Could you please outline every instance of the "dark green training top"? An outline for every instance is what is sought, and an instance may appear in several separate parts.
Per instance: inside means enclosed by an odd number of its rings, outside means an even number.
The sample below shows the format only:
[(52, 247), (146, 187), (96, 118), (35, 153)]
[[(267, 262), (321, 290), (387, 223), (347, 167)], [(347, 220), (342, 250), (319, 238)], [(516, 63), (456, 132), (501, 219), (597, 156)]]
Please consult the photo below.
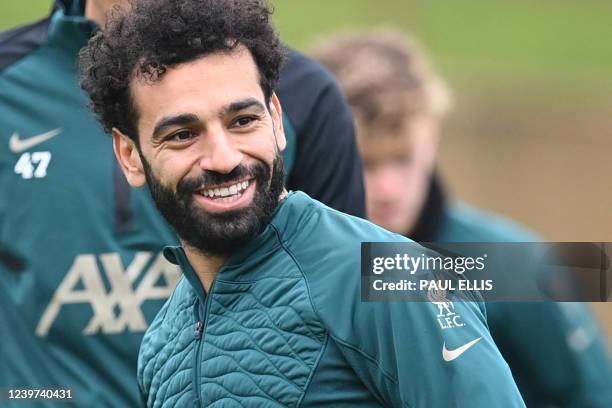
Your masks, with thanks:
[[(300, 192), (290, 194), (280, 205), (265, 231), (230, 257), (219, 270), (207, 294), (180, 246), (164, 251), (170, 261), (179, 265), (185, 276), (146, 333), (139, 353), (138, 376), (144, 398), (151, 407), (189, 406), (206, 408), (273, 407), (464, 408), (525, 407), (510, 372), (489, 334), (482, 304), (468, 301), (448, 302), (449, 311), (463, 324), (447, 328), (439, 323), (439, 305), (428, 301), (400, 302), (362, 302), (360, 294), (361, 268), (361, 242), (412, 242), (361, 219), (335, 211)], [(420, 271), (415, 278), (431, 277), (427, 271)], [(423, 252), (415, 247), (408, 256), (418, 256)]]

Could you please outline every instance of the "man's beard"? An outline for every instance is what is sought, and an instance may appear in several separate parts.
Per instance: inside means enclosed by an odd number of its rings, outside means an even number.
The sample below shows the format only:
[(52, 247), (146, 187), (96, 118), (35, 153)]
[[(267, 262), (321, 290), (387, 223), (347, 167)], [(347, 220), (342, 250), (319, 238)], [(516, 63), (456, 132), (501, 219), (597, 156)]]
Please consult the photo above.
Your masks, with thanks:
[[(141, 156), (149, 189), (156, 206), (166, 220), (173, 228), (182, 241), (208, 255), (219, 256), (227, 256), (260, 234), (270, 222), (273, 214), (279, 203), (279, 198), (284, 188), (284, 171), (282, 157), (278, 153), (271, 168), (262, 162), (249, 166), (240, 165), (227, 174), (209, 171), (205, 171), (199, 177), (180, 180), (175, 192), (165, 186), (154, 176), (147, 161)], [(206, 212), (194, 202), (194, 195), (208, 186), (241, 181), (248, 178), (257, 183), (251, 204), (243, 208), (217, 213)]]

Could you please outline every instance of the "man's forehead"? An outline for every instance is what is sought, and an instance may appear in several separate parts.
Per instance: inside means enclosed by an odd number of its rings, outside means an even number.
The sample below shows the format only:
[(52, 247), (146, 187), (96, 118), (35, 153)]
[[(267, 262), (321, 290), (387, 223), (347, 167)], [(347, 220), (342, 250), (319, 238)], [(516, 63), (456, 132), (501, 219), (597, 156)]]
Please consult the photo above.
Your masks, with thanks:
[(214, 74), (218, 71), (242, 71), (244, 76), (250, 79), (258, 79), (259, 75), (257, 66), (251, 53), (247, 48), (239, 43), (236, 47), (230, 50), (221, 50), (199, 56), (187, 61), (171, 65), (164, 65), (157, 62), (150, 62), (144, 59), (139, 63), (136, 66), (131, 77), (131, 84), (134, 88), (143, 87), (161, 87), (170, 82), (174, 83), (188, 82), (192, 76), (201, 76), (205, 78)]

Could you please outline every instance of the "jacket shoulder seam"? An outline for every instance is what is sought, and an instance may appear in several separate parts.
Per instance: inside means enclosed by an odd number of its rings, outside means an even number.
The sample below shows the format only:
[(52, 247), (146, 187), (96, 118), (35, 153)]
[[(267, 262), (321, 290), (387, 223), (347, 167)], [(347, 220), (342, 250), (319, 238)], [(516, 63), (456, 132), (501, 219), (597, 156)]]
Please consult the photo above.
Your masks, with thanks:
[(392, 374), (388, 372), (381, 366), (379, 361), (368, 353), (362, 350), (358, 347), (354, 345), (349, 342), (344, 340), (333, 334), (330, 334), (333, 340), (337, 342), (343, 346), (348, 348), (356, 352), (376, 366), (380, 371), (383, 376), (396, 385), (398, 384), (398, 380)]
[(396, 384), (398, 383), (397, 379), (383, 368), (378, 360), (365, 351), (354, 345), (334, 335), (325, 324), (320, 313), (317, 309), (316, 304), (312, 298), (308, 280), (299, 262), (285, 242), (281, 238), (280, 233), (274, 224), (270, 224), (274, 229), (282, 248), (291, 258), (297, 267), (301, 274), (305, 283), (309, 300), (310, 303), (316, 316), (329, 334), (333, 340), (350, 349), (358, 353), (375, 365), (386, 378)]
[(329, 339), (330, 335), (328, 331), (326, 331), (325, 339), (318, 356), (313, 367), (305, 385), (302, 395), (297, 404), (297, 408), (301, 407), (304, 399), (312, 382), (315, 373), (329, 344)]
[[(322, 320), (319, 312), (316, 307), (311, 295), (311, 291), (307, 280), (302, 268), (299, 262), (294, 255), (287, 245), (282, 239), (280, 232), (276, 226), (271, 223), (270, 225), (274, 230), (281, 247), (289, 256), (298, 269), (303, 280), (305, 285), (308, 298), (310, 304), (316, 317), (323, 327), (326, 327), (323, 320)], [(327, 333), (329, 331), (326, 329)]]
[(324, 333), (325, 337), (321, 348), (305, 385), (301, 396), (297, 404), (298, 408), (302, 406), (303, 401), (306, 395), (315, 373), (328, 346), (330, 335), (330, 331), (329, 331), (321, 318), (312, 298), (309, 285), (302, 268), (292, 252), (288, 247), (286, 243), (282, 240), (280, 232), (274, 224), (270, 224), (274, 230), (277, 237), (278, 241), (285, 252), (290, 257), (300, 273), (305, 286), (309, 302), (316, 317), (321, 325), (325, 329)]
[(298, 269), (305, 284), (309, 301), (318, 320), (325, 326), (317, 309), (312, 298), (310, 288), (308, 282), (301, 266), (299, 262), (296, 258), (293, 253), (288, 247), (287, 243), (283, 241), (279, 230), (274, 224), (270, 224), (274, 230), (278, 240), (282, 248), (289, 256)]

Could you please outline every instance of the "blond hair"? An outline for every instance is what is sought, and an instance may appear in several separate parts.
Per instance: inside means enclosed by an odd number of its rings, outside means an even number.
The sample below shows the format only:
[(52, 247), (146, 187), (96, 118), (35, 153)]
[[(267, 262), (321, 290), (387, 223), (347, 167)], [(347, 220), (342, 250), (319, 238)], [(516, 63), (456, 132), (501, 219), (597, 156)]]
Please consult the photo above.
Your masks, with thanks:
[(409, 115), (420, 113), (428, 113), (442, 118), (451, 107), (450, 93), (446, 85), (433, 71), (427, 58), (412, 39), (395, 31), (386, 30), (366, 33), (343, 34), (312, 49), (311, 55), (329, 69), (337, 79), (353, 110), (358, 126), (362, 123), (369, 128), (384, 128), (392, 130), (399, 128)]

